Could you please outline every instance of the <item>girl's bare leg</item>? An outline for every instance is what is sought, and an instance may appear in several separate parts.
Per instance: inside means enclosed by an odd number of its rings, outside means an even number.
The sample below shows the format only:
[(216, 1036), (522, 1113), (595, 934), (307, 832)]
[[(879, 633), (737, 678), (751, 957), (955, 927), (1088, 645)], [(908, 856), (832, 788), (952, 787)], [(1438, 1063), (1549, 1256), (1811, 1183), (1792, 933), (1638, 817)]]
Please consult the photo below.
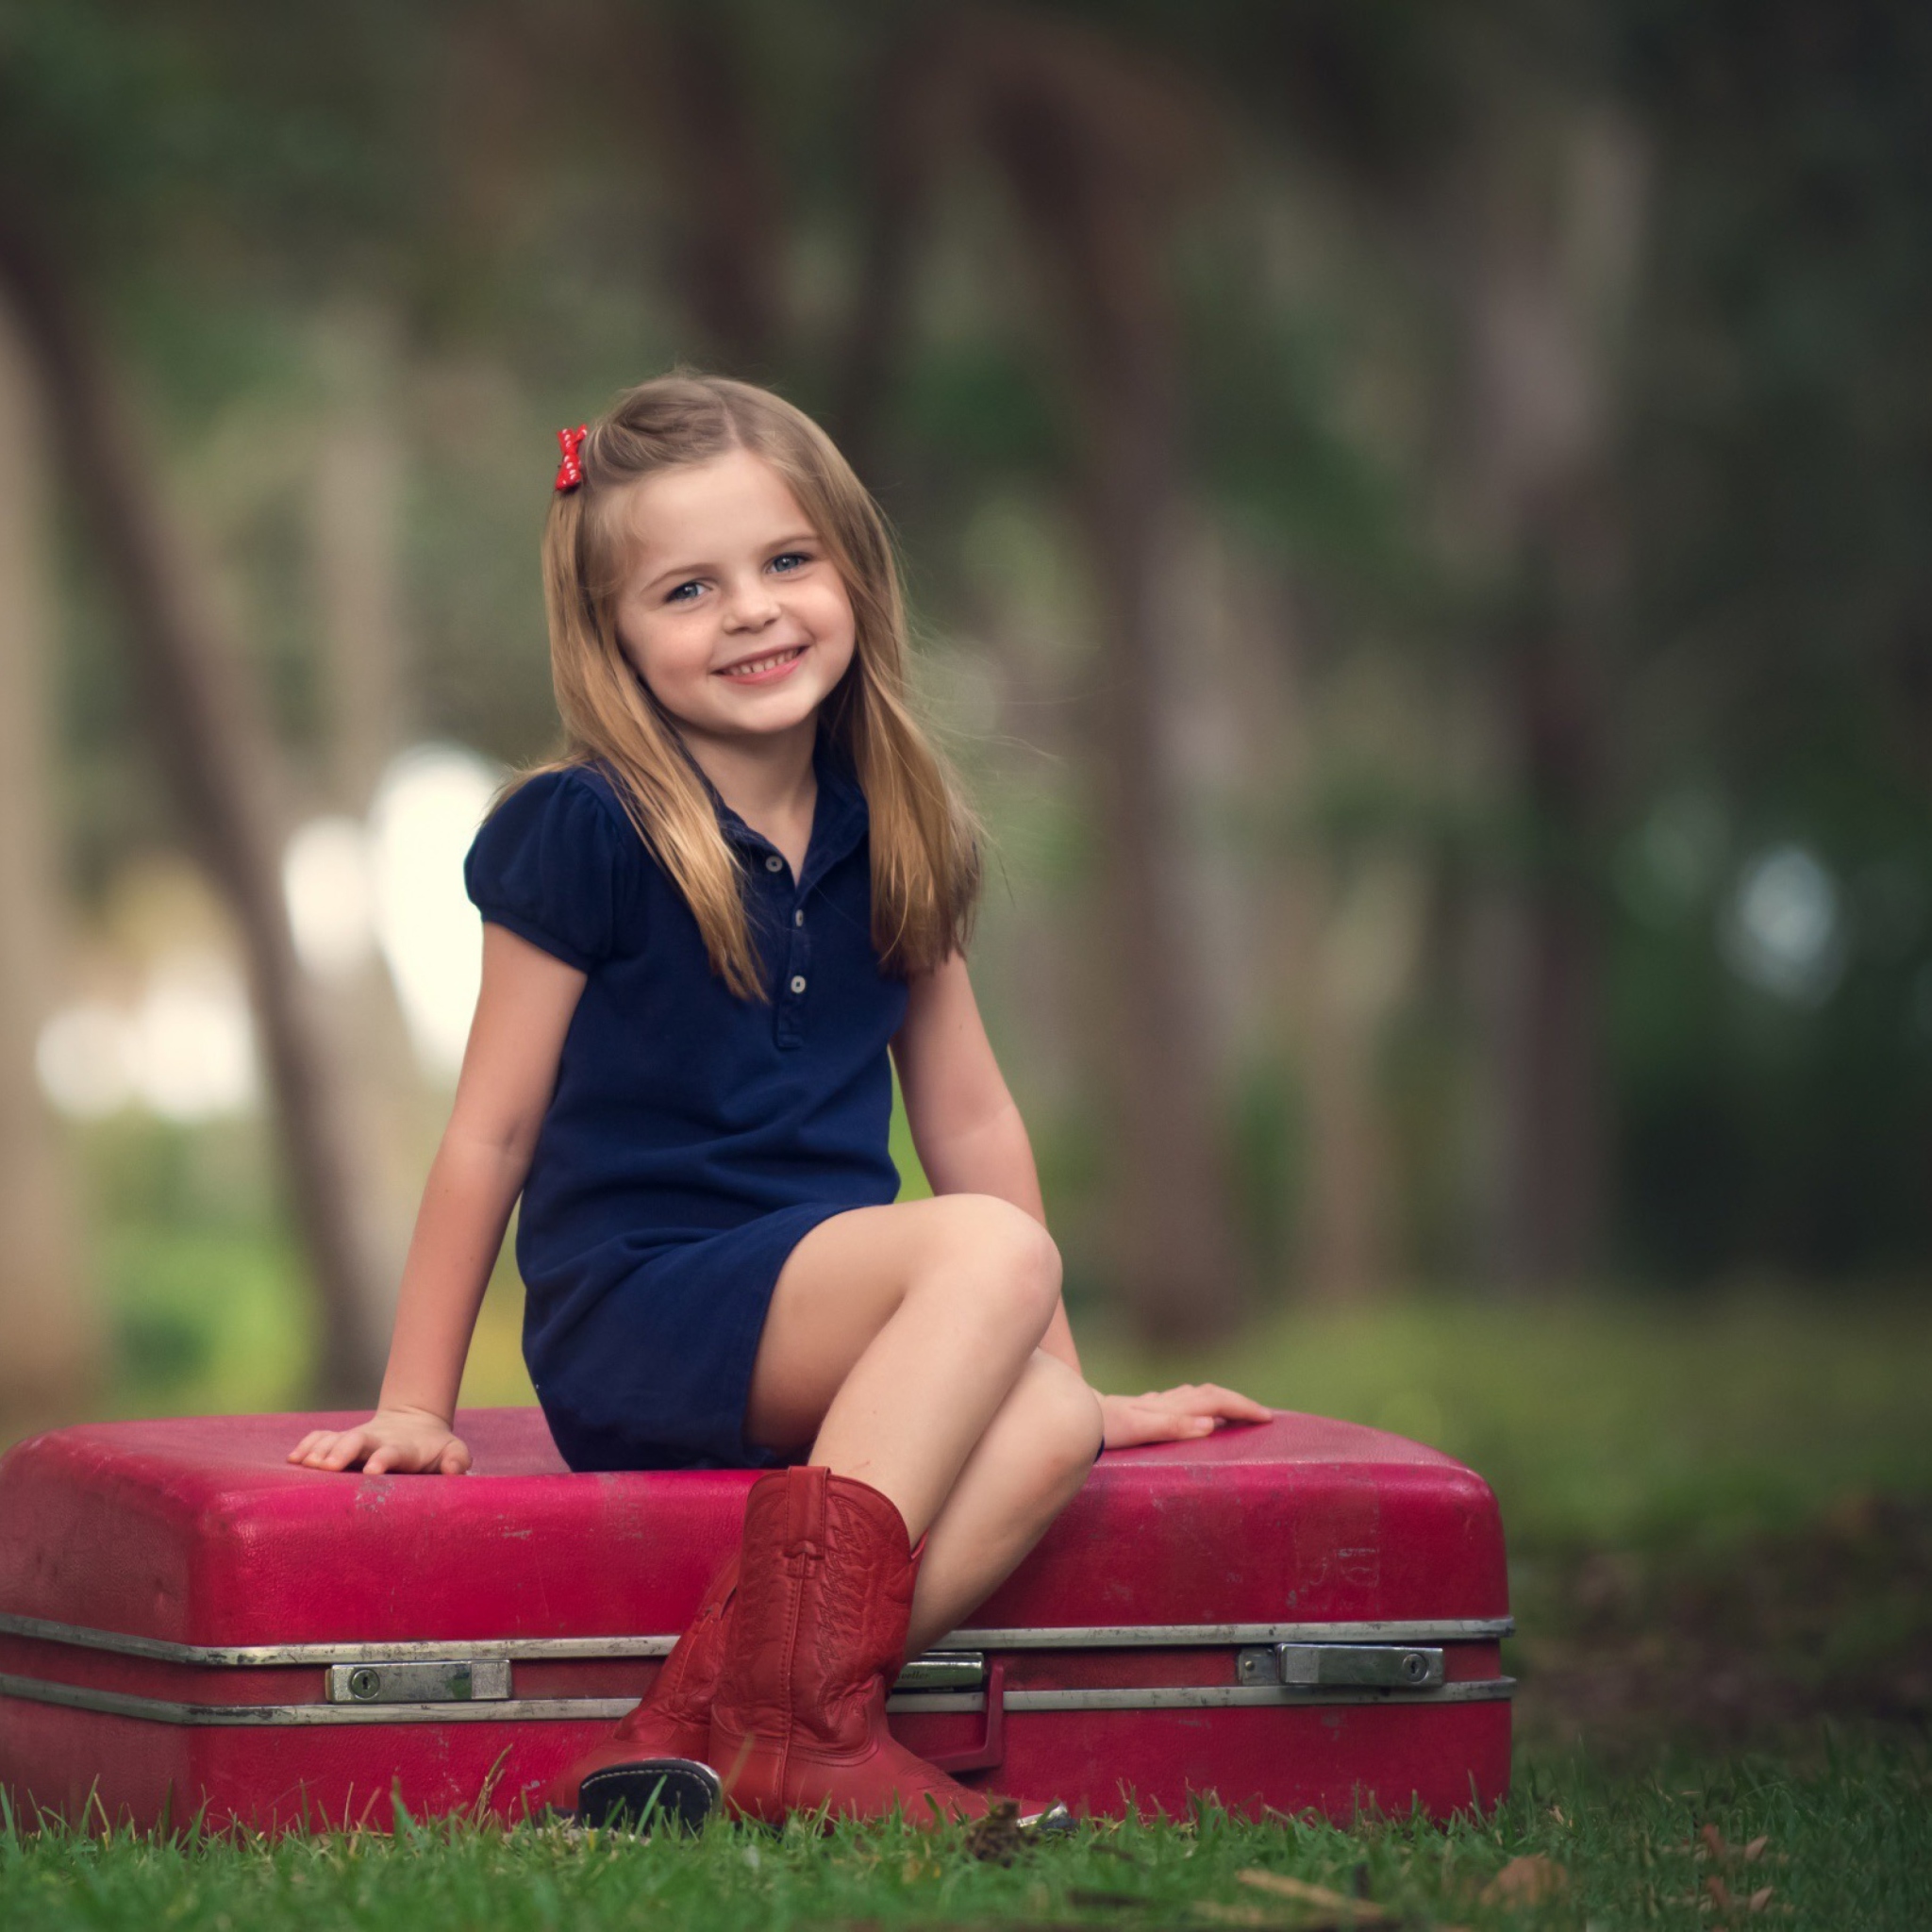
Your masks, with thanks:
[(1075, 1373), (1057, 1357), (1036, 1351), (1013, 1391), (980, 1439), (930, 1529), (913, 1599), (908, 1653), (916, 1657), (963, 1622), (1020, 1562), (1083, 1484), (1102, 1441), (1102, 1418), (1098, 1399)]
[[(1069, 1439), (1079, 1436), (1089, 1461), (1098, 1439), (1097, 1405), (1069, 1370), (1035, 1366), (1036, 1348), (1058, 1302), (1059, 1259), (1046, 1232), (1025, 1213), (991, 1196), (955, 1195), (846, 1212), (820, 1224), (793, 1250), (774, 1291), (751, 1380), (746, 1429), (754, 1441), (787, 1450), (809, 1441), (811, 1460), (884, 1491), (899, 1508), (912, 1539), (933, 1529), (924, 1564), (935, 1571), (935, 1603), (958, 1601), (972, 1573), (988, 1574), (980, 1594), (1006, 1573), (971, 1562), (964, 1546), (975, 1537), (1019, 1559), (1077, 1482), (1068, 1465), (1080, 1457)], [(1015, 1412), (996, 1432), (991, 1427), (1011, 1402)], [(956, 1521), (939, 1533), (942, 1505)]]

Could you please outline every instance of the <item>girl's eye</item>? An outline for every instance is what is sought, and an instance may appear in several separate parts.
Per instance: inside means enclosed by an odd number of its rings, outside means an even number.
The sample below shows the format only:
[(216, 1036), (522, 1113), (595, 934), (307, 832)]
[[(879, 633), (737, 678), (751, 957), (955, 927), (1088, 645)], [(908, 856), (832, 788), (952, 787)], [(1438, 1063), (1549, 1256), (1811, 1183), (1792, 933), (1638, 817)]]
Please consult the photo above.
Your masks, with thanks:
[(787, 573), (810, 562), (809, 557), (801, 552), (786, 552), (773, 558), (770, 568)]
[(690, 580), (674, 587), (666, 595), (665, 602), (670, 603), (680, 603), (691, 601), (701, 591), (703, 587), (699, 580)]

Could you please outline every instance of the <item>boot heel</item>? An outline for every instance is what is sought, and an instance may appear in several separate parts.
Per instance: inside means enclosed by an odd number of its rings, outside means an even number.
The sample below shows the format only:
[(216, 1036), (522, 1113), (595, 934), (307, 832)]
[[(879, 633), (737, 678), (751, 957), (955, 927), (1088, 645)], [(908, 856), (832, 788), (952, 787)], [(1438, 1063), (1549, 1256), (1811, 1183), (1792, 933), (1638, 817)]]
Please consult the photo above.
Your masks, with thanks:
[(694, 1834), (720, 1803), (721, 1782), (711, 1767), (694, 1758), (664, 1757), (604, 1767), (586, 1775), (580, 1783), (575, 1818), (581, 1826), (599, 1828), (622, 1828), (645, 1833), (664, 1827)]
[[(549, 1789), (547, 1811), (582, 1826), (616, 1821), (619, 1814), (642, 1819), (651, 1801), (653, 1781), (664, 1779), (655, 1808), (665, 1819), (675, 1817), (694, 1828), (718, 1802), (718, 1781), (703, 1760), (708, 1737), (711, 1701), (738, 1572), (735, 1557), (715, 1577), (692, 1622), (664, 1662), (651, 1693), (607, 1737), (558, 1774)], [(591, 1803), (592, 1789), (601, 1789), (607, 1795)]]

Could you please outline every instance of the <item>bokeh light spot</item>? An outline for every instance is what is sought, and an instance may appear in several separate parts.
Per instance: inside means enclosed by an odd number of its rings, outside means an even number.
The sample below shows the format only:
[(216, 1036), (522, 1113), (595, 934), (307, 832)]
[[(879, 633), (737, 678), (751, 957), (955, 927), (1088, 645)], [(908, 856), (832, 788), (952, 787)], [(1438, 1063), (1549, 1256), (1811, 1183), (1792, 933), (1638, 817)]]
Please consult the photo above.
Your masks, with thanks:
[(314, 819), (298, 829), (285, 851), (282, 872), (284, 892), (296, 950), (305, 967), (320, 978), (345, 978), (372, 957), (375, 947), (375, 924), (367, 835), (359, 823), (343, 815)]
[(391, 762), (378, 788), (370, 819), (369, 842), (375, 933), (425, 1072), (452, 1079), (459, 1064), (481, 982), (480, 920), (465, 893), (461, 864), (501, 775), (497, 767), (460, 746), (432, 744), (413, 747)]
[(1722, 931), (1726, 958), (1740, 976), (1766, 992), (1797, 1004), (1816, 1007), (1828, 998), (1842, 974), (1845, 954), (1840, 890), (1832, 874), (1818, 858), (1802, 844), (1785, 843), (1757, 854), (1740, 871)]

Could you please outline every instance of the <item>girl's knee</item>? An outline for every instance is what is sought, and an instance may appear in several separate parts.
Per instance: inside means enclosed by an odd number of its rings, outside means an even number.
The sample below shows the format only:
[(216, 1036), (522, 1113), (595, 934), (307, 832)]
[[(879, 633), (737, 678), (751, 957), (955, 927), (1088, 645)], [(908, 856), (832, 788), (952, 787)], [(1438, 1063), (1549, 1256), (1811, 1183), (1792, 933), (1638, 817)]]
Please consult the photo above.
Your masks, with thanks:
[(992, 1294), (1009, 1302), (1011, 1314), (1022, 1319), (1037, 1319), (1042, 1327), (1051, 1320), (1060, 1294), (1062, 1273), (1060, 1253), (1046, 1228), (1025, 1211), (1002, 1199), (988, 1195), (962, 1194), (940, 1197), (935, 1206), (943, 1206), (947, 1222), (943, 1253), (946, 1263), (969, 1260), (974, 1274), (975, 1298)]

